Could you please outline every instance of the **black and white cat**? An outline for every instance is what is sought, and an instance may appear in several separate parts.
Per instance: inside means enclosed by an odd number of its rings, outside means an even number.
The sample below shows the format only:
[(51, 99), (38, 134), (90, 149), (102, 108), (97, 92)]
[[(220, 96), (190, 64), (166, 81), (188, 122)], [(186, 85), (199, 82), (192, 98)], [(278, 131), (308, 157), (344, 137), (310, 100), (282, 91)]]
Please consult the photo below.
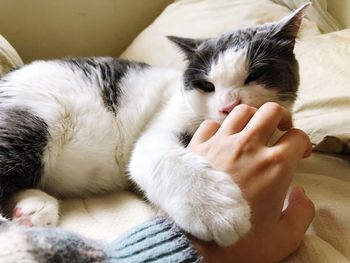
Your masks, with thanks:
[(40, 226), (57, 224), (59, 211), (57, 198), (88, 195), (116, 191), (127, 188), (129, 179), (137, 184), (149, 200), (170, 215), (179, 226), (202, 240), (213, 240), (223, 246), (231, 244), (250, 229), (250, 209), (239, 188), (228, 174), (213, 169), (207, 160), (190, 152), (184, 147), (203, 120), (210, 119), (222, 122), (229, 112), (238, 104), (247, 104), (257, 107), (270, 101), (289, 107), (294, 103), (299, 82), (298, 65), (293, 52), (296, 37), (303, 15), (306, 4), (279, 22), (239, 30), (209, 39), (189, 39), (177, 37), (169, 37), (186, 55), (188, 66), (184, 72), (152, 67), (146, 64), (110, 58), (79, 58), (51, 61), (37, 61), (9, 73), (0, 80), (0, 201), (4, 209), (14, 220), (22, 224)]

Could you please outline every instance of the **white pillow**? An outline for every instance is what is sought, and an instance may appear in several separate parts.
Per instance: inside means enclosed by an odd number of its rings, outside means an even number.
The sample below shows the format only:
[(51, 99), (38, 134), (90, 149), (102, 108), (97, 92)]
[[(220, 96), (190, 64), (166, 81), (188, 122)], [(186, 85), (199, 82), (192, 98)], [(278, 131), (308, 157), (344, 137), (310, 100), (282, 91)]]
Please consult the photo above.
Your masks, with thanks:
[(291, 10), (295, 9), (301, 5), (306, 2), (312, 2), (312, 5), (308, 9), (306, 13), (306, 18), (308, 18), (316, 23), (318, 27), (323, 33), (327, 33), (340, 30), (340, 25), (338, 21), (328, 12), (327, 5), (327, 0), (309, 0), (311, 1), (303, 0), (272, 0), (273, 2), (284, 5), (291, 9)]
[[(141, 33), (135, 39), (122, 55), (122, 57), (139, 61), (143, 61), (153, 65), (177, 68), (181, 69), (185, 66), (182, 57), (174, 46), (164, 36), (171, 35), (187, 37), (212, 37), (224, 32), (230, 31), (240, 27), (276, 21), (290, 13), (289, 9), (283, 6), (273, 3), (268, 0), (222, 0), (218, 1), (208, 0), (182, 0), (169, 5), (155, 21)], [(316, 24), (305, 19), (300, 32), (300, 36), (321, 34), (316, 25)]]
[(6, 39), (0, 35), (0, 77), (14, 67), (20, 66), (23, 65), (23, 62), (16, 51)]
[(299, 95), (294, 108), (294, 119), (295, 125), (308, 133), (311, 138), (316, 150), (324, 152), (350, 154), (350, 69), (349, 65), (350, 57), (350, 29), (348, 29), (327, 34), (305, 38), (297, 44), (295, 50), (300, 67), (300, 71), (301, 81), (299, 91)]

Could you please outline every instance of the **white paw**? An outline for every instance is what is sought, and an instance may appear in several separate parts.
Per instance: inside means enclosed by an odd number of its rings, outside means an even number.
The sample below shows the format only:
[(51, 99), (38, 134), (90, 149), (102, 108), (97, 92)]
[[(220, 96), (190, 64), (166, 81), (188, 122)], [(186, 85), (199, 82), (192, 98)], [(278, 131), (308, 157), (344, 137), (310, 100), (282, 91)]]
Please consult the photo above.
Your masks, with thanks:
[(14, 207), (12, 211), (12, 217), (13, 221), (22, 225), (31, 227), (32, 226), (56, 226), (58, 222), (59, 217), (58, 212), (58, 201), (51, 196), (39, 190), (32, 189), (26, 190), (17, 195), (14, 200)]
[(214, 240), (219, 246), (228, 246), (234, 243), (242, 236), (249, 231), (251, 227), (250, 220), (250, 208), (247, 202), (242, 196), (240, 188), (234, 183), (229, 175), (225, 173), (211, 170), (208, 170), (198, 175), (198, 181), (187, 189), (186, 194), (174, 201), (177, 202), (176, 209), (172, 209), (171, 215), (177, 224), (185, 230), (201, 240), (210, 241)]

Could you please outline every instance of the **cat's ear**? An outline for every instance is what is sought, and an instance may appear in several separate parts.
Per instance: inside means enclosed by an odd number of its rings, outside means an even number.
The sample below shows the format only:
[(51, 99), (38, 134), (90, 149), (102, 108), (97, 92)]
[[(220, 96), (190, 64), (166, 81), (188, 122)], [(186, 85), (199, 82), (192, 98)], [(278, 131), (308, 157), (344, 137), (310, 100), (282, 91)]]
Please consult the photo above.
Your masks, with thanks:
[(311, 3), (309, 2), (305, 4), (304, 4), (297, 9), (293, 12), (278, 22), (276, 36), (281, 37), (281, 38), (294, 41), (297, 35), (301, 25), (303, 17), (304, 17), (306, 9)]
[(197, 39), (185, 38), (173, 36), (167, 36), (168, 39), (172, 42), (176, 44), (181, 50), (186, 55), (187, 59), (191, 59), (191, 58), (195, 53), (198, 47), (203, 41), (204, 40)]

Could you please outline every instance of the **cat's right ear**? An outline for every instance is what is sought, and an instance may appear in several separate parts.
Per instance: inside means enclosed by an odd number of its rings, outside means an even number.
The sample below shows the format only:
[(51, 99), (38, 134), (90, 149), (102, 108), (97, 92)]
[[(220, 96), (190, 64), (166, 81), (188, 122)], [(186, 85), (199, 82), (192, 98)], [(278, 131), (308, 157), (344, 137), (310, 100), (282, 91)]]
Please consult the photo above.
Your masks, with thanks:
[(294, 41), (297, 36), (299, 30), (301, 25), (302, 20), (305, 14), (306, 10), (311, 4), (311, 2), (307, 2), (298, 8), (293, 12), (278, 22), (278, 31), (276, 35), (281, 37), (285, 39), (289, 39), (293, 41)]
[(185, 38), (173, 36), (167, 36), (167, 37), (171, 42), (175, 43), (177, 47), (179, 47), (182, 52), (186, 55), (186, 58), (190, 60), (192, 58), (196, 51), (198, 47), (203, 41), (204, 40), (197, 39)]

